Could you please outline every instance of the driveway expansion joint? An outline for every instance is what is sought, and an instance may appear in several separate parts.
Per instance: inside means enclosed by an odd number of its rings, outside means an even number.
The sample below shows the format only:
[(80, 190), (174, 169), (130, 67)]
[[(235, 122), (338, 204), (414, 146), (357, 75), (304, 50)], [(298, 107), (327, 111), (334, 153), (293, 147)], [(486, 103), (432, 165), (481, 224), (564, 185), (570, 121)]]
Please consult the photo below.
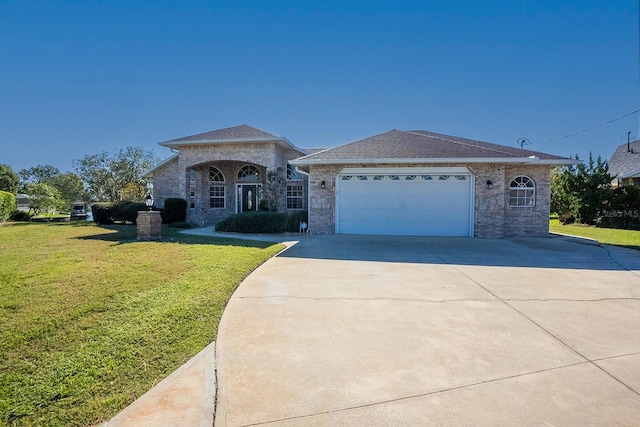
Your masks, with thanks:
[(591, 364), (589, 360), (528, 372), (490, 379), (437, 390), (389, 399), (341, 408), (314, 413), (263, 421), (247, 424), (243, 424), (242, 427), (248, 427), (272, 424), (286, 421), (297, 420), (338, 413), (358, 409), (382, 405), (402, 401), (416, 399), (449, 392), (466, 389), (516, 378), (520, 378), (532, 375), (569, 368), (577, 366)]
[(498, 298), (465, 298), (445, 299), (435, 300), (431, 299), (413, 298), (378, 297), (317, 297), (288, 295), (269, 295), (267, 296), (239, 296), (234, 298), (243, 299), (275, 299), (280, 298), (289, 299), (324, 300), (328, 300), (363, 301), (388, 301), (411, 302), (439, 303), (458, 302), (469, 302), (496, 301)]
[[(640, 393), (628, 384), (599, 365), (595, 362), (591, 360), (575, 348), (573, 347), (529, 316), (525, 314), (509, 303), (507, 299), (503, 299), (453, 264), (424, 245), (425, 244), (418, 243), (419, 246), (430, 252), (444, 263), (449, 265), (461, 274), (466, 277), (482, 289), (497, 299), (546, 333), (555, 340), (580, 357), (592, 365), (629, 390), (640, 396)], [(615, 260), (607, 248), (601, 245), (597, 245), (606, 251), (611, 260), (625, 270), (633, 272)], [(639, 300), (636, 298), (621, 298), (624, 299)], [(590, 300), (584, 300), (584, 302), (593, 302)], [(609, 298), (605, 298), (601, 300), (606, 300)], [(513, 299), (510, 301), (519, 301)]]
[(510, 298), (504, 298), (503, 301), (526, 302), (551, 302), (556, 301), (579, 302), (592, 302), (615, 301), (640, 301), (640, 297), (610, 297), (606, 298), (582, 299), (560, 298), (548, 298), (542, 299), (530, 298), (526, 299)]

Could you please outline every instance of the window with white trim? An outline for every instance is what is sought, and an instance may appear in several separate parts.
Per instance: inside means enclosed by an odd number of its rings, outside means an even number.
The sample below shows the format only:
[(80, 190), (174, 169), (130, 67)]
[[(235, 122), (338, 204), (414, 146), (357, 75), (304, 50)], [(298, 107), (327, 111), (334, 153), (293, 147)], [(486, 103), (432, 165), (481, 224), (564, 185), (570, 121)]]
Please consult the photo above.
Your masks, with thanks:
[(259, 181), (260, 175), (259, 169), (253, 165), (244, 165), (240, 170), (237, 175), (237, 182), (255, 182)]
[(522, 208), (529, 208), (535, 206), (535, 183), (529, 176), (518, 176), (512, 180), (509, 187), (509, 207)]
[(225, 208), (226, 192), (226, 188), (224, 184), (225, 181), (224, 176), (220, 170), (214, 167), (209, 167), (209, 192), (210, 208)]
[(286, 192), (287, 200), (287, 209), (292, 210), (299, 210), (303, 209), (303, 185), (297, 184), (287, 184)]
[(197, 174), (195, 170), (189, 170), (189, 206), (192, 210), (193, 209), (195, 208), (196, 200), (196, 180)]
[(288, 164), (287, 165), (287, 180), (290, 181), (299, 181), (303, 179), (302, 174), (296, 170), (295, 169), (292, 165)]

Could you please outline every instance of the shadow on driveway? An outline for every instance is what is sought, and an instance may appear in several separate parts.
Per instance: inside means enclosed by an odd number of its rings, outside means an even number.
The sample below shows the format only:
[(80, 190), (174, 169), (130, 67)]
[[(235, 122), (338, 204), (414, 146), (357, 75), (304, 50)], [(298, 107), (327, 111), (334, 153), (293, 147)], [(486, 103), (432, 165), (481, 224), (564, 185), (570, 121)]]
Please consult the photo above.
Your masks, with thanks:
[(335, 260), (392, 262), (428, 264), (479, 265), (490, 266), (525, 267), (602, 270), (613, 270), (640, 269), (640, 252), (625, 248), (600, 245), (592, 241), (553, 236), (546, 238), (475, 239), (460, 237), (378, 236), (331, 235), (329, 236), (311, 236), (301, 239), (299, 243), (277, 256), (280, 257)]

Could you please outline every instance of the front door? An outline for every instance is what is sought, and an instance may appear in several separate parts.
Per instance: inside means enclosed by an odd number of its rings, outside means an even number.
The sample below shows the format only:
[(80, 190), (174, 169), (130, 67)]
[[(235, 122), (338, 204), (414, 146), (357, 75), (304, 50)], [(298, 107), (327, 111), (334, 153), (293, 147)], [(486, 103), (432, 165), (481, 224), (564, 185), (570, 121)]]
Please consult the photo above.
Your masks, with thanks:
[(258, 211), (258, 184), (238, 184), (238, 213), (253, 211)]

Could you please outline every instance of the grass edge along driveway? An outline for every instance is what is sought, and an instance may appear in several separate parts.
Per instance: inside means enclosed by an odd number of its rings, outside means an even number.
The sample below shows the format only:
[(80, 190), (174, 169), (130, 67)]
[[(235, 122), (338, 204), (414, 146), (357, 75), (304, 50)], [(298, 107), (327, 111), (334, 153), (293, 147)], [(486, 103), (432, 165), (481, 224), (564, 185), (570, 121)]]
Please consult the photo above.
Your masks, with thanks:
[(629, 230), (606, 228), (602, 228), (577, 224), (564, 225), (560, 224), (558, 219), (550, 219), (549, 231), (553, 233), (567, 234), (582, 237), (593, 239), (603, 244), (607, 244), (627, 247), (635, 249), (640, 249), (640, 231), (636, 230)]
[(163, 229), (163, 242), (137, 242), (135, 226), (100, 227), (90, 223), (75, 224), (16, 224), (0, 226), (0, 375), (0, 425), (50, 425), (81, 426), (92, 425), (109, 419), (215, 339), (219, 321), (227, 301), (240, 282), (252, 271), (283, 248), (280, 244), (185, 235), (169, 228)]

